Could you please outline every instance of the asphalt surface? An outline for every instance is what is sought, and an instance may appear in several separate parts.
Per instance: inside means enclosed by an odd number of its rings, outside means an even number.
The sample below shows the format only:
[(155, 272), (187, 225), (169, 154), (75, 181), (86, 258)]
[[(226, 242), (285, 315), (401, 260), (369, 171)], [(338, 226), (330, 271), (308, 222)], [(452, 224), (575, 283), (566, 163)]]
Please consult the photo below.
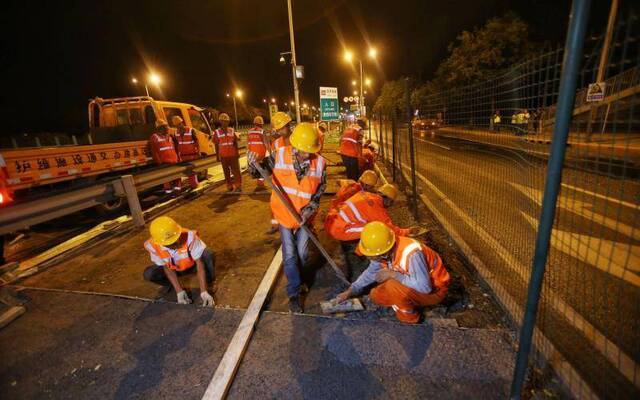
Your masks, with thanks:
[(269, 398), (286, 399), (360, 399), (381, 398), (404, 399), (412, 398), (481, 399), (507, 398), (514, 360), (512, 345), (506, 331), (498, 330), (453, 328), (432, 323), (425, 325), (412, 326), (403, 324), (274, 313), (267, 312), (263, 314), (229, 393), (229, 399)]
[[(545, 279), (538, 325), (598, 394), (606, 398), (637, 398), (638, 389), (595, 349), (580, 331), (549, 300), (560, 298), (637, 363), (640, 358), (640, 293), (637, 262), (640, 252), (638, 200), (640, 196), (640, 186), (635, 179), (616, 178), (601, 171), (590, 173), (583, 169), (564, 168), (562, 189)], [(519, 151), (498, 147), (501, 139), (494, 137), (484, 140), (497, 142), (493, 145), (476, 142), (474, 137), (436, 132), (417, 132), (415, 142), (417, 171), (429, 180), (439, 193), (430, 186), (419, 183), (419, 189), (447, 218), (518, 303), (524, 306), (529, 273), (531, 266), (546, 170), (544, 160), (527, 152), (530, 146), (525, 144)], [(401, 143), (400, 162), (410, 165), (406, 132), (400, 130)], [(500, 255), (506, 253), (516, 258), (515, 266), (508, 264)], [(477, 233), (482, 230), (495, 240), (489, 242)], [(443, 201), (443, 195), (456, 205), (456, 211)], [(626, 280), (617, 275), (618, 270), (624, 271)]]
[(242, 316), (242, 311), (210, 309), (166, 303), (162, 304), (85, 295), (26, 291), (30, 301), (27, 305), (27, 313), (0, 331), (0, 399), (157, 399), (164, 398), (197, 399), (201, 398)]

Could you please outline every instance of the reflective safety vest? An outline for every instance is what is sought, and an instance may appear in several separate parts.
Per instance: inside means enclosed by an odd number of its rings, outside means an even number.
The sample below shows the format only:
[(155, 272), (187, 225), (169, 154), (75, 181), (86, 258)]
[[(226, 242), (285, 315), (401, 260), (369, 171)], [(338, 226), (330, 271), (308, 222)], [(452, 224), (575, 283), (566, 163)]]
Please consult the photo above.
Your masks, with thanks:
[(349, 241), (358, 240), (365, 225), (370, 222), (377, 221), (382, 222), (391, 228), (395, 232), (397, 236), (403, 236), (409, 233), (408, 229), (403, 229), (394, 225), (384, 205), (382, 196), (370, 192), (360, 191), (348, 199), (340, 206), (336, 209), (332, 209), (325, 220), (325, 230), (332, 238), (342, 241)]
[(273, 149), (274, 151), (282, 147), (286, 146), (286, 142), (284, 137), (280, 136), (282, 137), (277, 138), (272, 144)]
[(174, 164), (178, 162), (178, 157), (173, 140), (172, 136), (157, 133), (153, 133), (150, 138), (150, 146), (152, 151), (152, 155), (154, 159), (157, 163), (163, 164), (165, 163)]
[(177, 271), (183, 271), (195, 266), (195, 262), (190, 253), (189, 247), (197, 237), (197, 231), (189, 230), (183, 228), (181, 236), (187, 234), (187, 239), (183, 245), (183, 246), (175, 250), (156, 244), (153, 239), (149, 239), (145, 242), (144, 247), (152, 255), (152, 259), (157, 258), (161, 259), (165, 266), (170, 269)]
[[(302, 208), (308, 204), (311, 198), (316, 192), (322, 181), (322, 177), (326, 166), (326, 161), (322, 156), (316, 155), (311, 157), (309, 169), (299, 182), (294, 167), (294, 155), (292, 146), (279, 147), (276, 153), (272, 176), (275, 183), (281, 187), (297, 212), (300, 213)], [(274, 191), (271, 196), (270, 204), (273, 217), (277, 220), (280, 225), (290, 229), (295, 229), (299, 227), (298, 223)]]
[(266, 146), (264, 140), (264, 129), (257, 127), (255, 127), (248, 131), (247, 138), (247, 147), (248, 151), (254, 152), (261, 158), (265, 156), (266, 152)]
[(341, 155), (353, 157), (361, 157), (362, 151), (362, 145), (360, 139), (360, 132), (361, 130), (359, 126), (354, 126), (347, 128), (343, 133), (340, 142), (340, 146), (339, 151)]
[[(199, 158), (199, 147), (195, 137), (195, 133), (193, 129), (188, 127), (183, 127), (185, 128), (178, 127), (176, 131), (177, 151), (181, 162), (195, 159)], [(184, 130), (184, 132), (180, 132)]]
[(226, 132), (221, 129), (217, 129), (215, 133), (219, 151), (219, 157), (238, 157), (238, 152), (236, 136), (233, 128), (227, 127)]
[(396, 238), (396, 250), (391, 265), (385, 262), (380, 263), (385, 268), (389, 268), (397, 272), (407, 275), (409, 274), (409, 260), (412, 254), (418, 251), (422, 251), (427, 264), (426, 266), (431, 282), (433, 289), (432, 294), (439, 289), (448, 287), (450, 280), (450, 275), (444, 266), (441, 258), (438, 253), (418, 241), (411, 238), (400, 236)]
[(354, 182), (344, 186), (339, 189), (334, 197), (331, 201), (330, 209), (334, 209), (337, 208), (345, 202), (348, 199), (357, 193), (363, 190), (362, 186), (359, 182)]

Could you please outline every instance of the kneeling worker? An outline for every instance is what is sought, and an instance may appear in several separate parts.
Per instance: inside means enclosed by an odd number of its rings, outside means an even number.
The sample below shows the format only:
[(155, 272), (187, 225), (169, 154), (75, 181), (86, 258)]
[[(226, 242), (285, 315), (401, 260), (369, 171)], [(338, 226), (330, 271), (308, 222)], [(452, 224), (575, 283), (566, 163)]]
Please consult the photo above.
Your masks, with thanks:
[(334, 197), (331, 201), (330, 209), (334, 209), (340, 206), (348, 199), (357, 193), (362, 191), (373, 192), (375, 191), (375, 187), (378, 182), (378, 177), (377, 173), (371, 170), (368, 170), (363, 173), (358, 180), (358, 182), (348, 179), (339, 180), (340, 188)]
[(439, 255), (427, 246), (411, 238), (396, 235), (391, 228), (381, 222), (371, 222), (364, 227), (357, 249), (370, 260), (369, 266), (348, 289), (337, 296), (337, 301), (344, 301), (353, 295), (358, 295), (368, 286), (377, 282), (377, 286), (372, 289), (369, 296), (372, 301), (379, 305), (392, 307), (400, 321), (410, 323), (418, 323), (420, 315), (418, 311), (423, 307), (435, 305), (443, 300), (447, 292), (450, 279), (449, 273), (445, 268)]
[(183, 228), (170, 217), (162, 216), (153, 220), (150, 225), (151, 238), (145, 242), (144, 247), (149, 253), (152, 261), (155, 265), (146, 268), (143, 275), (145, 280), (164, 286), (172, 286), (177, 294), (177, 303), (182, 304), (191, 304), (191, 300), (180, 284), (178, 277), (194, 272), (194, 264), (197, 273), (202, 303), (204, 307), (213, 307), (215, 303), (213, 298), (207, 289), (207, 284), (212, 282), (215, 278), (213, 253), (207, 249), (205, 244), (199, 237), (196, 231)]

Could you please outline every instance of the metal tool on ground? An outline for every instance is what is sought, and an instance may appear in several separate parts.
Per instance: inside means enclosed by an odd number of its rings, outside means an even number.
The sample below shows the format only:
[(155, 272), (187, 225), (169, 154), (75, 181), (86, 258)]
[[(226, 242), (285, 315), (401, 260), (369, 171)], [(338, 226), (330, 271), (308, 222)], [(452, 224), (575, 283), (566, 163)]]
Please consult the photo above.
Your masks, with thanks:
[(310, 238), (335, 272), (336, 276), (345, 284), (350, 285), (350, 283), (346, 278), (344, 274), (321, 244), (320, 242), (313, 232), (303, 222), (302, 218), (292, 205), (288, 197), (284, 193), (284, 191), (278, 183), (277, 185), (259, 164), (254, 162), (252, 165), (269, 184), (273, 189), (274, 193), (278, 196), (289, 212), (293, 216)]
[(359, 311), (363, 311), (364, 307), (361, 301), (357, 298), (353, 298), (340, 302), (335, 298), (328, 301), (322, 302), (320, 304), (323, 314), (330, 314), (348, 312)]

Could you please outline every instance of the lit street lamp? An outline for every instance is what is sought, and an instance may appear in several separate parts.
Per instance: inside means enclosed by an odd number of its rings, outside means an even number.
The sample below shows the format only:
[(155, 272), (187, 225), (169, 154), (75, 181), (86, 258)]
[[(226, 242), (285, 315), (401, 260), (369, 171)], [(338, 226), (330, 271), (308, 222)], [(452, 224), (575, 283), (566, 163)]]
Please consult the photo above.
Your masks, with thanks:
[(240, 89), (236, 89), (233, 96), (232, 96), (228, 93), (227, 92), (226, 97), (231, 97), (233, 101), (234, 112), (235, 118), (235, 128), (237, 132), (239, 125), (238, 120), (238, 116), (236, 102), (236, 97), (240, 99), (242, 98), (243, 94), (243, 93)]
[[(149, 73), (147, 81), (144, 85), (147, 97), (150, 97), (149, 89), (148, 87), (148, 83), (150, 83), (154, 85), (159, 88), (160, 85), (162, 81), (161, 77), (155, 73)], [(133, 77), (132, 76), (131, 83), (134, 85), (138, 85), (139, 82), (137, 78)]]
[[(364, 90), (363, 88), (364, 84), (364, 80), (363, 65), (362, 60), (359, 56), (358, 61), (359, 65), (360, 95), (360, 100), (359, 104), (360, 116), (362, 117), (364, 113)], [(353, 52), (349, 50), (345, 50), (344, 54), (344, 58), (346, 62), (351, 63), (354, 58)], [(374, 59), (377, 57), (377, 50), (371, 46), (368, 51), (369, 58)], [(368, 81), (367, 86), (372, 82), (368, 79), (366, 80)], [(353, 80), (351, 85), (355, 85)]]

